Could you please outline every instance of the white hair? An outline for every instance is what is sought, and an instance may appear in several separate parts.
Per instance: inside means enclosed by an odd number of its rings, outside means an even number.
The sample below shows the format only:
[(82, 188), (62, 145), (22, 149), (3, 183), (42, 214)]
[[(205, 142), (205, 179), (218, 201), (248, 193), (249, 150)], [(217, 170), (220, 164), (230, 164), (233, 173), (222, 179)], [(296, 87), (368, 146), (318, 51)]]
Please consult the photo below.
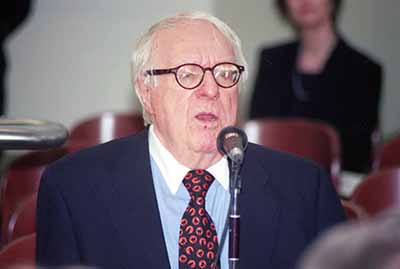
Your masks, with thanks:
[[(231, 44), (234, 51), (235, 60), (237, 61), (237, 64), (244, 66), (245, 69), (239, 82), (239, 90), (243, 87), (244, 83), (247, 78), (247, 64), (242, 51), (240, 40), (234, 31), (225, 23), (219, 19), (207, 13), (196, 11), (179, 13), (171, 17), (168, 17), (163, 19), (149, 28), (147, 32), (142, 35), (139, 39), (132, 55), (132, 61), (131, 66), (132, 78), (136, 92), (142, 106), (143, 118), (146, 125), (151, 124), (152, 120), (150, 114), (145, 110), (138, 87), (138, 81), (144, 73), (145, 69), (152, 69), (150, 62), (154, 38), (158, 32), (164, 29), (169, 29), (174, 28), (183, 21), (198, 20), (203, 20), (210, 23), (218, 29), (228, 40)], [(153, 85), (158, 84), (156, 79), (153, 75), (151, 78)], [(144, 83), (146, 84), (150, 82), (150, 77), (146, 76)]]

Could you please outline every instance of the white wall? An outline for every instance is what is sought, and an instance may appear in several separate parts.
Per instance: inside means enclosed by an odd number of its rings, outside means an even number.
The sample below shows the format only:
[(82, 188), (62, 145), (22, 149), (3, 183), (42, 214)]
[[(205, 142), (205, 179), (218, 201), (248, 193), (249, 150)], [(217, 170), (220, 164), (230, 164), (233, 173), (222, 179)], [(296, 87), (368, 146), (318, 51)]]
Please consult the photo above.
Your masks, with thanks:
[[(384, 65), (385, 73), (384, 95), (381, 104), (381, 117), (384, 134), (388, 135), (395, 131), (400, 129), (400, 108), (399, 104), (400, 98), (400, 92), (397, 85), (400, 85), (400, 77), (397, 72), (400, 68), (400, 30), (398, 26), (398, 18), (400, 7), (400, 2), (396, 0), (377, 1), (373, 0), (344, 0), (339, 27), (346, 38), (353, 44), (370, 54)], [(249, 63), (250, 78), (247, 91), (242, 100), (241, 113), (243, 118), (247, 111), (247, 104), (253, 85), (254, 72), (258, 64), (258, 50), (263, 45), (269, 45), (292, 36), (290, 29), (280, 18), (275, 11), (272, 0), (248, 0), (244, 3), (240, 0), (219, 0), (214, 2), (215, 14), (224, 20), (234, 28), (242, 39), (245, 53)], [(357, 103), (354, 108), (357, 109)]]
[(385, 82), (381, 105), (381, 117), (384, 133), (388, 135), (400, 130), (400, 90), (399, 92), (400, 78), (399, 74), (400, 66), (400, 29), (398, 25), (400, 6), (400, 2), (396, 0), (387, 0), (383, 1), (369, 0), (358, 1), (356, 0), (347, 0), (346, 8), (344, 13), (342, 27), (345, 31), (346, 35), (361, 47), (376, 56), (384, 66), (385, 72)]
[(166, 1), (148, 0), (144, 1), (122, 0), (93, 0), (89, 1), (75, 0), (37, 0), (30, 18), (8, 42), (9, 59), (11, 66), (8, 79), (8, 116), (44, 119), (60, 122), (69, 127), (79, 119), (100, 111), (113, 110), (140, 109), (130, 83), (129, 62), (134, 42), (139, 35), (154, 22), (165, 16), (173, 14), (180, 10), (203, 10), (211, 12), (211, 0), (174, 0)]
[[(243, 41), (244, 50), (250, 65), (250, 77), (247, 91), (244, 92), (240, 109), (242, 118), (246, 116), (247, 104), (257, 63), (257, 53), (262, 44), (269, 45), (277, 41), (291, 36), (289, 29), (279, 18), (272, 6), (272, 0), (175, 0), (165, 1), (149, 0), (145, 1), (133, 0), (98, 0), (92, 1), (70, 0), (37, 0), (29, 21), (9, 41), (8, 45), (11, 67), (8, 78), (9, 96), (9, 116), (36, 118), (58, 121), (68, 126), (81, 118), (99, 111), (138, 109), (138, 105), (131, 87), (129, 73), (129, 61), (133, 42), (144, 29), (162, 16), (173, 14), (179, 10), (197, 9), (211, 12), (224, 20), (236, 30)], [(396, 89), (400, 82), (400, 78), (397, 74), (400, 69), (400, 57), (398, 53), (400, 46), (400, 31), (397, 26), (400, 2), (396, 0), (346, 0), (340, 20), (340, 27), (347, 38), (383, 63), (385, 67), (386, 75), (381, 117), (385, 134), (388, 134), (400, 128), (400, 107), (398, 103), (400, 99), (400, 91)]]

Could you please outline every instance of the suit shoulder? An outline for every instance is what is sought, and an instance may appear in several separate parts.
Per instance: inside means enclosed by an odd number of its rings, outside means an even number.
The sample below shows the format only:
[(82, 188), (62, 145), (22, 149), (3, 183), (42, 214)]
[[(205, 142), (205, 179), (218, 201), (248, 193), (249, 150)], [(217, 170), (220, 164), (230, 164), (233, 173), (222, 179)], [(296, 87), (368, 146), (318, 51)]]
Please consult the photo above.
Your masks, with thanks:
[[(294, 59), (296, 54), (298, 43), (296, 42), (285, 42), (287, 43), (282, 43), (272, 46), (262, 48), (260, 55), (259, 62), (260, 70), (263, 68), (269, 68), (268, 74), (272, 72), (279, 74), (286, 74), (286, 71), (282, 71), (282, 69), (286, 70), (287, 68), (291, 68), (291, 63)], [(262, 73), (260, 77), (265, 77), (266, 73)], [(272, 78), (277, 77), (273, 75), (270, 75), (267, 77)]]
[(54, 162), (47, 167), (44, 173), (46, 175), (54, 175), (55, 178), (69, 178), (66, 180), (73, 180), (84, 175), (99, 173), (108, 169), (111, 169), (119, 164), (120, 160), (134, 151), (140, 151), (146, 148), (147, 144), (147, 132), (141, 132), (141, 133), (118, 139), (109, 142), (84, 149), (68, 154), (65, 156)]
[(333, 183), (324, 169), (312, 161), (286, 153), (266, 148), (262, 146), (250, 143), (246, 153), (245, 162), (241, 170), (246, 171), (252, 170), (263, 171), (258, 173), (260, 180), (265, 180), (269, 186), (285, 200), (295, 201), (299, 202), (311, 199), (317, 199), (316, 197), (322, 185), (333, 191)]
[(287, 171), (311, 171), (315, 171), (319, 169), (318, 165), (312, 161), (284, 152), (271, 149), (265, 147), (257, 144), (249, 143), (248, 151), (249, 150), (247, 157), (249, 158), (249, 162), (259, 162), (262, 166), (267, 168), (267, 170), (272, 170), (268, 167), (274, 167), (274, 170)]
[(289, 53), (295, 52), (298, 45), (298, 41), (285, 41), (287, 42), (282, 42), (274, 44), (270, 46), (266, 46), (261, 49), (261, 55), (264, 57), (279, 57), (283, 55), (287, 55)]
[(376, 59), (371, 55), (358, 48), (357, 48), (350, 44), (345, 41), (341, 41), (341, 45), (343, 56), (350, 63), (356, 64), (359, 68), (366, 68), (379, 73), (382, 71), (382, 64)]

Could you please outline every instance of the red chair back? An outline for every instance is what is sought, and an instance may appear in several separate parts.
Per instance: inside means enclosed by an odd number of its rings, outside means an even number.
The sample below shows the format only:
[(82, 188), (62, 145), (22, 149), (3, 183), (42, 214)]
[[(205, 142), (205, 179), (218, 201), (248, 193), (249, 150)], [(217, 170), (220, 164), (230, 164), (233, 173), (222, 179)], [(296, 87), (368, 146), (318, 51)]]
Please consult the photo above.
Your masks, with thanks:
[(376, 156), (376, 169), (374, 170), (380, 170), (389, 168), (400, 167), (400, 135), (397, 136), (382, 144), (382, 145)]
[(394, 169), (389, 169), (381, 170), (377, 172), (371, 174), (365, 177), (362, 181), (355, 189), (352, 195), (351, 200), (362, 207), (366, 210), (369, 215), (374, 215), (392, 207), (400, 207), (400, 168), (396, 168)]
[(341, 203), (342, 205), (348, 220), (363, 220), (368, 218), (368, 216), (367, 212), (363, 208), (352, 201), (345, 200), (341, 200)]
[(338, 186), (338, 182), (341, 170), (340, 161), (341, 148), (339, 135), (335, 129), (329, 125), (323, 122), (299, 118), (268, 118), (249, 121), (243, 126), (249, 138), (249, 141), (257, 143), (265, 146), (274, 149), (294, 154), (314, 161), (326, 169), (331, 176), (335, 186)]
[(19, 157), (12, 162), (8, 168), (6, 169), (1, 188), (1, 214), (2, 220), (1, 227), (2, 243), (6, 242), (9, 221), (12, 214), (22, 201), (38, 191), (41, 175), (47, 165), (68, 153), (66, 148), (61, 148), (44, 151), (37, 151), (31, 152)]
[(36, 233), (36, 219), (37, 197), (37, 193), (35, 193), (20, 203), (20, 204), (15, 211), (11, 216), (8, 226), (7, 241), (12, 241), (25, 235)]
[(33, 269), (36, 260), (35, 256), (36, 248), (36, 234), (31, 234), (20, 238), (10, 243), (3, 248), (0, 252), (0, 268), (6, 268), (10, 267), (14, 265), (32, 265)]
[(76, 148), (78, 144), (84, 147), (91, 146), (109, 141), (114, 139), (133, 134), (144, 129), (144, 122), (141, 115), (133, 113), (122, 113), (107, 112), (85, 119), (79, 122), (71, 128), (69, 140), (69, 144)]

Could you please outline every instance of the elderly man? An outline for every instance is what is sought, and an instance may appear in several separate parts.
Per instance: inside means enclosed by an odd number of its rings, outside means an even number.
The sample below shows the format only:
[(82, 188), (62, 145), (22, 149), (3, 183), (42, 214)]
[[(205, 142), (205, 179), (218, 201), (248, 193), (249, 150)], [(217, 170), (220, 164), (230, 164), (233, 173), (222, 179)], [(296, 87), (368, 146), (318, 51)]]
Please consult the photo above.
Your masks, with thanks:
[[(133, 78), (136, 90), (144, 109), (144, 119), (149, 126), (144, 132), (73, 154), (51, 165), (43, 175), (38, 200), (37, 245), (38, 264), (52, 266), (59, 265), (78, 264), (108, 268), (213, 268), (218, 249), (222, 250), (218, 268), (228, 269), (228, 243), (220, 241), (229, 204), (229, 175), (228, 160), (219, 153), (216, 146), (216, 137), (222, 128), (235, 123), (238, 99), (238, 86), (245, 76), (245, 63), (238, 38), (228, 26), (216, 18), (206, 14), (194, 12), (177, 15), (163, 20), (152, 27), (140, 40), (133, 56)], [(342, 220), (344, 216), (339, 202), (331, 183), (320, 168), (306, 161), (250, 144), (242, 168), (243, 192), (241, 196), (241, 217), (240, 264), (242, 268), (292, 268), (303, 250), (320, 231)]]

